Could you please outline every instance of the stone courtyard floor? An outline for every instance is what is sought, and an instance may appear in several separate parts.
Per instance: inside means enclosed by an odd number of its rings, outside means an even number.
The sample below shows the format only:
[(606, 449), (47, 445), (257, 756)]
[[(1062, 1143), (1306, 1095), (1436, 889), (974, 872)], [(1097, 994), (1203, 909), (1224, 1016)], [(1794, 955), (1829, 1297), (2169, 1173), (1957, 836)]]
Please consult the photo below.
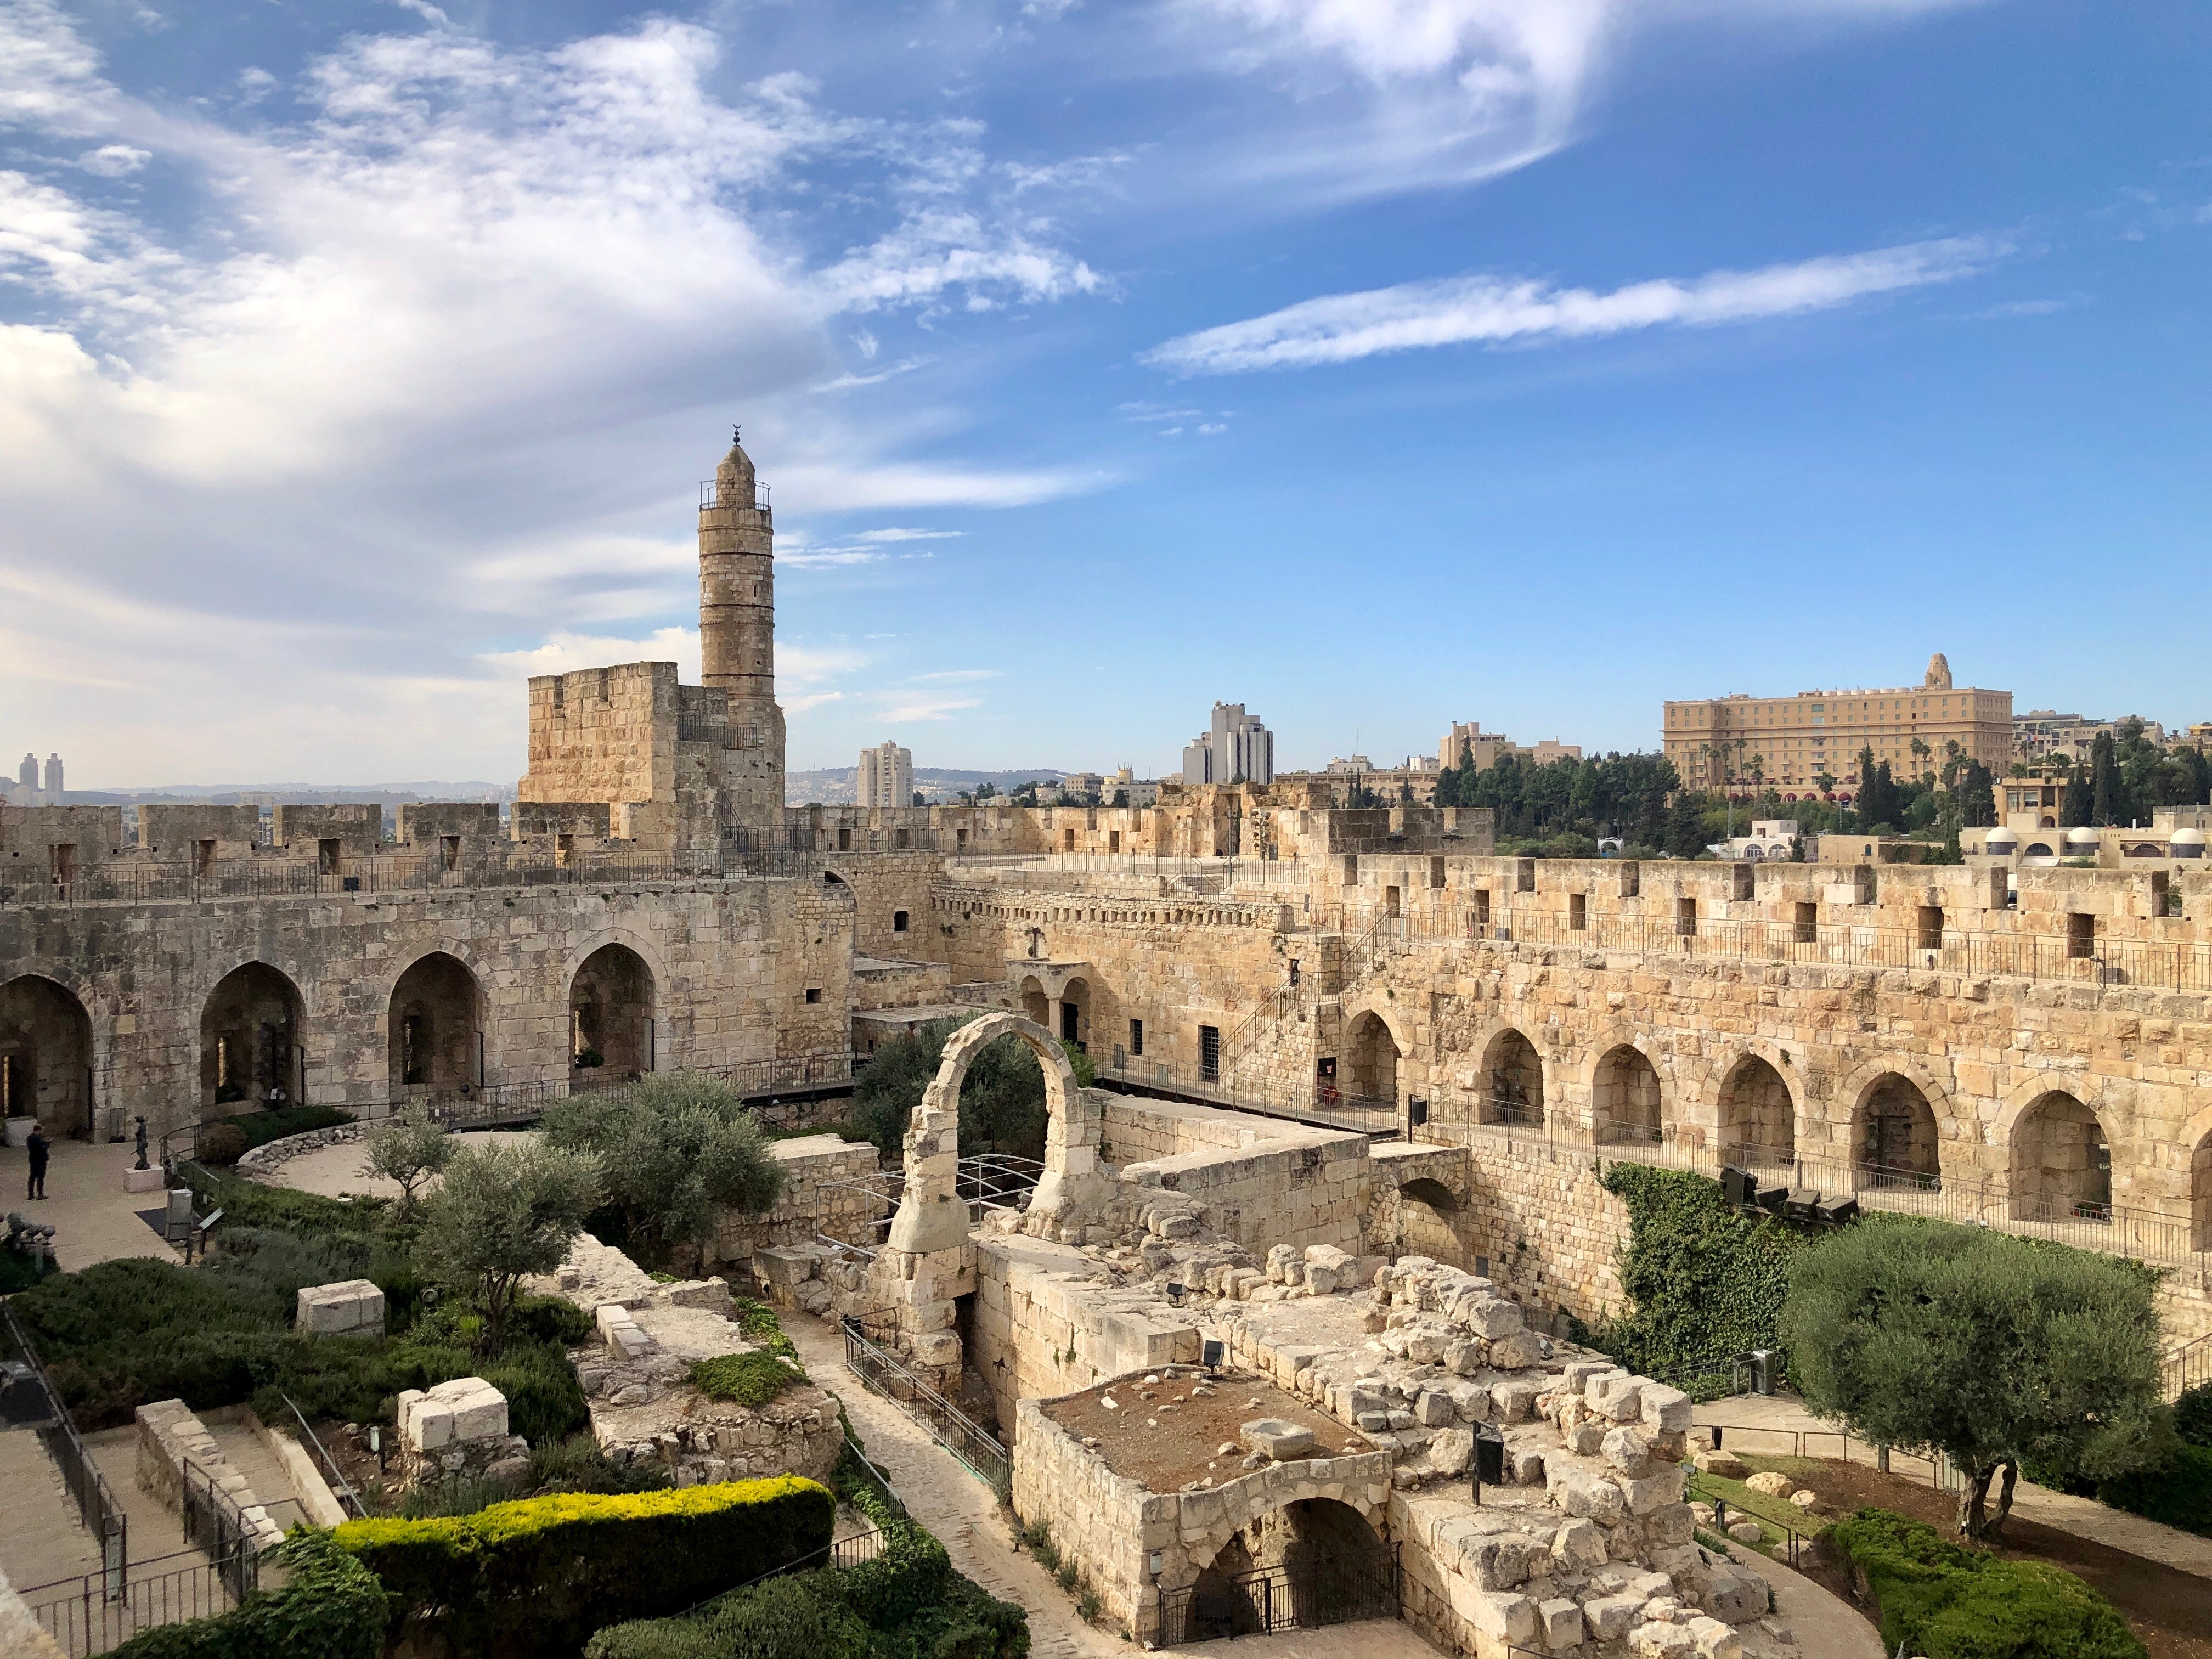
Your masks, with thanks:
[[(396, 1182), (361, 1173), (367, 1149), (357, 1142), (319, 1148), (279, 1164), (268, 1177), (268, 1183), (331, 1197), (347, 1195), (398, 1199), (400, 1191)], [(466, 1131), (453, 1137), (456, 1141), (471, 1146), (504, 1145), (535, 1139), (537, 1132), (526, 1130)], [(418, 1188), (418, 1199), (429, 1188)]]

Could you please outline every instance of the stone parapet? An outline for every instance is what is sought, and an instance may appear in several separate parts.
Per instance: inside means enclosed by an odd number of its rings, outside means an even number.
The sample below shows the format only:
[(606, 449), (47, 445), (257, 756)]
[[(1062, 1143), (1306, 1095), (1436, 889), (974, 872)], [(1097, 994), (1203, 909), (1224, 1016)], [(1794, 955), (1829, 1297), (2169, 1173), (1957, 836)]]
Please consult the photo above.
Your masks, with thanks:
[(170, 1509), (182, 1510), (188, 1479), (196, 1489), (213, 1489), (239, 1511), (256, 1553), (272, 1548), (283, 1540), (283, 1531), (200, 1419), (179, 1399), (141, 1405), (135, 1413), (137, 1429), (137, 1482), (140, 1487)]

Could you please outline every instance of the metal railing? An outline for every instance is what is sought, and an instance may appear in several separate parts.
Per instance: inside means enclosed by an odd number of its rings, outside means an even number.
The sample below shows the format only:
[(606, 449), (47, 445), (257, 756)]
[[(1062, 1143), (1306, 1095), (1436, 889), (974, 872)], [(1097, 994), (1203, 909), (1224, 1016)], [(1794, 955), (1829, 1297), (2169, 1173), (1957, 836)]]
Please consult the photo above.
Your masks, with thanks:
[[(1751, 1425), (1726, 1425), (1693, 1422), (1692, 1430), (1705, 1429), (1714, 1436), (1714, 1446), (1748, 1451), (1751, 1455), (1848, 1462), (1856, 1461), (1890, 1473), (1897, 1473), (1939, 1490), (1956, 1493), (1965, 1483), (1956, 1468), (1941, 1453), (1932, 1457), (1875, 1445), (1839, 1431), (1800, 1430)], [(1867, 1455), (1854, 1461), (1850, 1453), (1855, 1444)]]
[(258, 1586), (259, 1559), (257, 1534), (240, 1507), (208, 1472), (185, 1458), (181, 1469), (180, 1510), (185, 1536), (216, 1565), (230, 1595), (240, 1601)]
[(1167, 1062), (1135, 1061), (1126, 1058), (1121, 1065), (1099, 1067), (1097, 1079), (1101, 1085), (1124, 1093), (1157, 1092), (1170, 1097), (1303, 1124), (1373, 1135), (1398, 1130), (1401, 1115), (1396, 1103), (1378, 1101), (1329, 1086), (1311, 1085), (1295, 1091), (1277, 1090), (1264, 1080), (1259, 1083), (1214, 1082), (1184, 1072)]
[(365, 1517), (368, 1514), (364, 1502), (345, 1477), (295, 1401), (280, 1391), (280, 1395), (297, 1422), (305, 1443), (312, 1450), (327, 1477), (327, 1484), (342, 1510), (356, 1518)]
[(1672, 915), (1589, 915), (1578, 928), (1570, 915), (1547, 908), (1498, 902), (1487, 921), (1463, 898), (1441, 896), (1424, 903), (1416, 896), (1400, 914), (1371, 906), (1317, 906), (1313, 923), (1399, 945), (1492, 941), (1768, 963), (1943, 972), (1967, 976), (2053, 980), (2102, 987), (2136, 986), (2172, 990), (2212, 991), (2212, 945), (2076, 938), (2063, 933), (1967, 932), (1947, 926), (1932, 937), (1917, 927)]
[(89, 1659), (152, 1627), (227, 1613), (237, 1605), (230, 1563), (211, 1559), (196, 1548), (135, 1565), (127, 1584), (114, 1585), (109, 1574), (97, 1572), (31, 1587), (20, 1592), (36, 1623), (51, 1636), (65, 1659)]
[(595, 1068), (558, 1078), (463, 1087), (443, 1094), (416, 1087), (382, 1101), (340, 1106), (362, 1121), (380, 1121), (419, 1104), (426, 1109), (433, 1121), (453, 1130), (494, 1127), (533, 1122), (552, 1102), (588, 1094), (622, 1092), (647, 1075), (692, 1074), (728, 1082), (748, 1103), (773, 1103), (778, 1096), (836, 1092), (851, 1087), (857, 1058), (850, 1048), (800, 1055), (696, 1066), (671, 1066), (660, 1073), (606, 1073)]
[(1200, 1581), (1188, 1587), (1158, 1589), (1158, 1646), (1169, 1648), (1198, 1641), (1323, 1627), (1357, 1620), (1401, 1617), (1399, 1550), (1395, 1545), (1382, 1561), (1366, 1566), (1328, 1558), (1285, 1564)]
[(994, 1490), (1003, 1490), (1012, 1474), (1007, 1449), (995, 1437), (985, 1431), (949, 1400), (866, 1334), (866, 1324), (860, 1317), (848, 1316), (843, 1322), (847, 1365), (867, 1389), (896, 1404), (964, 1467)]
[[(1784, 1523), (1739, 1504), (1738, 1512), (1745, 1518), (1755, 1522), (1762, 1530), (1761, 1544), (1753, 1547), (1775, 1559), (1784, 1560), (1793, 1570), (1802, 1571), (1801, 1558), (1809, 1552), (1812, 1540)], [(1686, 1496), (1711, 1503), (1715, 1510), (1714, 1532), (1727, 1537), (1729, 1500), (1723, 1494), (1711, 1491), (1693, 1480), (1688, 1485)], [(1782, 1535), (1775, 1545), (1768, 1546), (1764, 1534), (1770, 1531)]]
[(2170, 1351), (2161, 1362), (2162, 1397), (2171, 1403), (2192, 1388), (2212, 1385), (2212, 1334), (2204, 1335)]
[(127, 1517), (97, 1468), (13, 1307), (0, 1300), (0, 1322), (34, 1385), (44, 1392), (48, 1405), (47, 1420), (37, 1429), (102, 1560), (98, 1577), (110, 1597), (122, 1593), (129, 1567)]

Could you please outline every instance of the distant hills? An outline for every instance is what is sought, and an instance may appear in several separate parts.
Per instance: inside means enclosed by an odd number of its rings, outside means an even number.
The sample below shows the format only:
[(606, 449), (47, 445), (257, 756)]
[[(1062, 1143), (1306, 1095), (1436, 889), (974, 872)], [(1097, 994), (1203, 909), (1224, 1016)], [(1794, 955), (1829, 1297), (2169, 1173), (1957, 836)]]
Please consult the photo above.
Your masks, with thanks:
[(64, 796), (68, 805), (126, 805), (137, 802), (204, 802), (227, 805), (255, 799), (302, 804), (512, 801), (518, 791), (514, 782), (420, 781), (343, 786), (297, 782), (201, 785), (182, 784), (110, 791), (66, 790)]
[[(952, 802), (960, 790), (972, 790), (987, 781), (1001, 794), (1029, 781), (1056, 785), (1069, 775), (1055, 768), (1040, 768), (993, 771), (971, 771), (916, 767), (913, 774), (915, 790), (932, 801)], [(857, 805), (858, 767), (787, 772), (787, 804)]]

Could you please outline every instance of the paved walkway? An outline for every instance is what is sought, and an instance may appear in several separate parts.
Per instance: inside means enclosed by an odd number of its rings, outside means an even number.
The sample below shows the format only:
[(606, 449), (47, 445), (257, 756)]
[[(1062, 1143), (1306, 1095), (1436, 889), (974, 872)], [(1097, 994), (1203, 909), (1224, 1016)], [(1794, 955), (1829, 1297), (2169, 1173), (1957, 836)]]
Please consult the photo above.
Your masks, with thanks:
[[(2014, 1489), (2014, 1516), (2193, 1575), (2212, 1578), (2212, 1539), (2185, 1532), (2087, 1498), (2051, 1491), (2022, 1479)], [(1731, 1397), (1698, 1407), (1694, 1421), (1746, 1433), (1723, 1433), (1727, 1448), (1749, 1455), (1791, 1454), (1792, 1444), (1782, 1437), (1811, 1431), (1824, 1437), (1810, 1443), (1804, 1455), (1835, 1458), (1872, 1466), (1876, 1462), (1874, 1449), (1861, 1441), (1841, 1442), (1826, 1437), (1841, 1433), (1834, 1425), (1815, 1418), (1796, 1396), (1751, 1396)], [(1893, 1472), (1923, 1479), (1920, 1464), (1893, 1457)]]
[(136, 1161), (131, 1143), (89, 1143), (64, 1139), (54, 1143), (46, 1184), (48, 1199), (33, 1201), (23, 1197), (27, 1167), (26, 1153), (12, 1147), (0, 1154), (0, 1208), (55, 1226), (56, 1258), (64, 1271), (75, 1271), (117, 1256), (149, 1256), (174, 1261), (181, 1259), (136, 1212), (161, 1208), (166, 1201), (161, 1190), (134, 1194), (124, 1191), (125, 1175)]
[[(957, 1463), (897, 1407), (867, 1391), (845, 1364), (842, 1338), (836, 1327), (805, 1315), (784, 1315), (783, 1323), (812, 1380), (837, 1395), (871, 1461), (884, 1472), (913, 1517), (944, 1543), (956, 1568), (994, 1595), (1022, 1606), (1029, 1613), (1032, 1654), (1038, 1659), (1100, 1659), (1133, 1651), (1119, 1636), (1086, 1625), (1076, 1613), (1072, 1598), (1030, 1554), (1017, 1550), (993, 1491)], [(1423, 1645), (1423, 1659), (1435, 1659)]]
[(1765, 1579), (1773, 1591), (1778, 1613), (1787, 1623), (1797, 1639), (1802, 1659), (1888, 1659), (1877, 1628), (1862, 1614), (1822, 1585), (1757, 1551), (1736, 1546), (1729, 1551), (1731, 1557)]
[[(360, 1142), (351, 1142), (320, 1148), (282, 1163), (269, 1175), (267, 1183), (330, 1196), (375, 1196), (396, 1200), (401, 1192), (396, 1182), (361, 1173), (368, 1149)], [(501, 1145), (537, 1139), (535, 1131), (491, 1130), (463, 1132), (453, 1137), (457, 1142), (474, 1146)], [(438, 1184), (435, 1177), (417, 1190), (418, 1200)]]

